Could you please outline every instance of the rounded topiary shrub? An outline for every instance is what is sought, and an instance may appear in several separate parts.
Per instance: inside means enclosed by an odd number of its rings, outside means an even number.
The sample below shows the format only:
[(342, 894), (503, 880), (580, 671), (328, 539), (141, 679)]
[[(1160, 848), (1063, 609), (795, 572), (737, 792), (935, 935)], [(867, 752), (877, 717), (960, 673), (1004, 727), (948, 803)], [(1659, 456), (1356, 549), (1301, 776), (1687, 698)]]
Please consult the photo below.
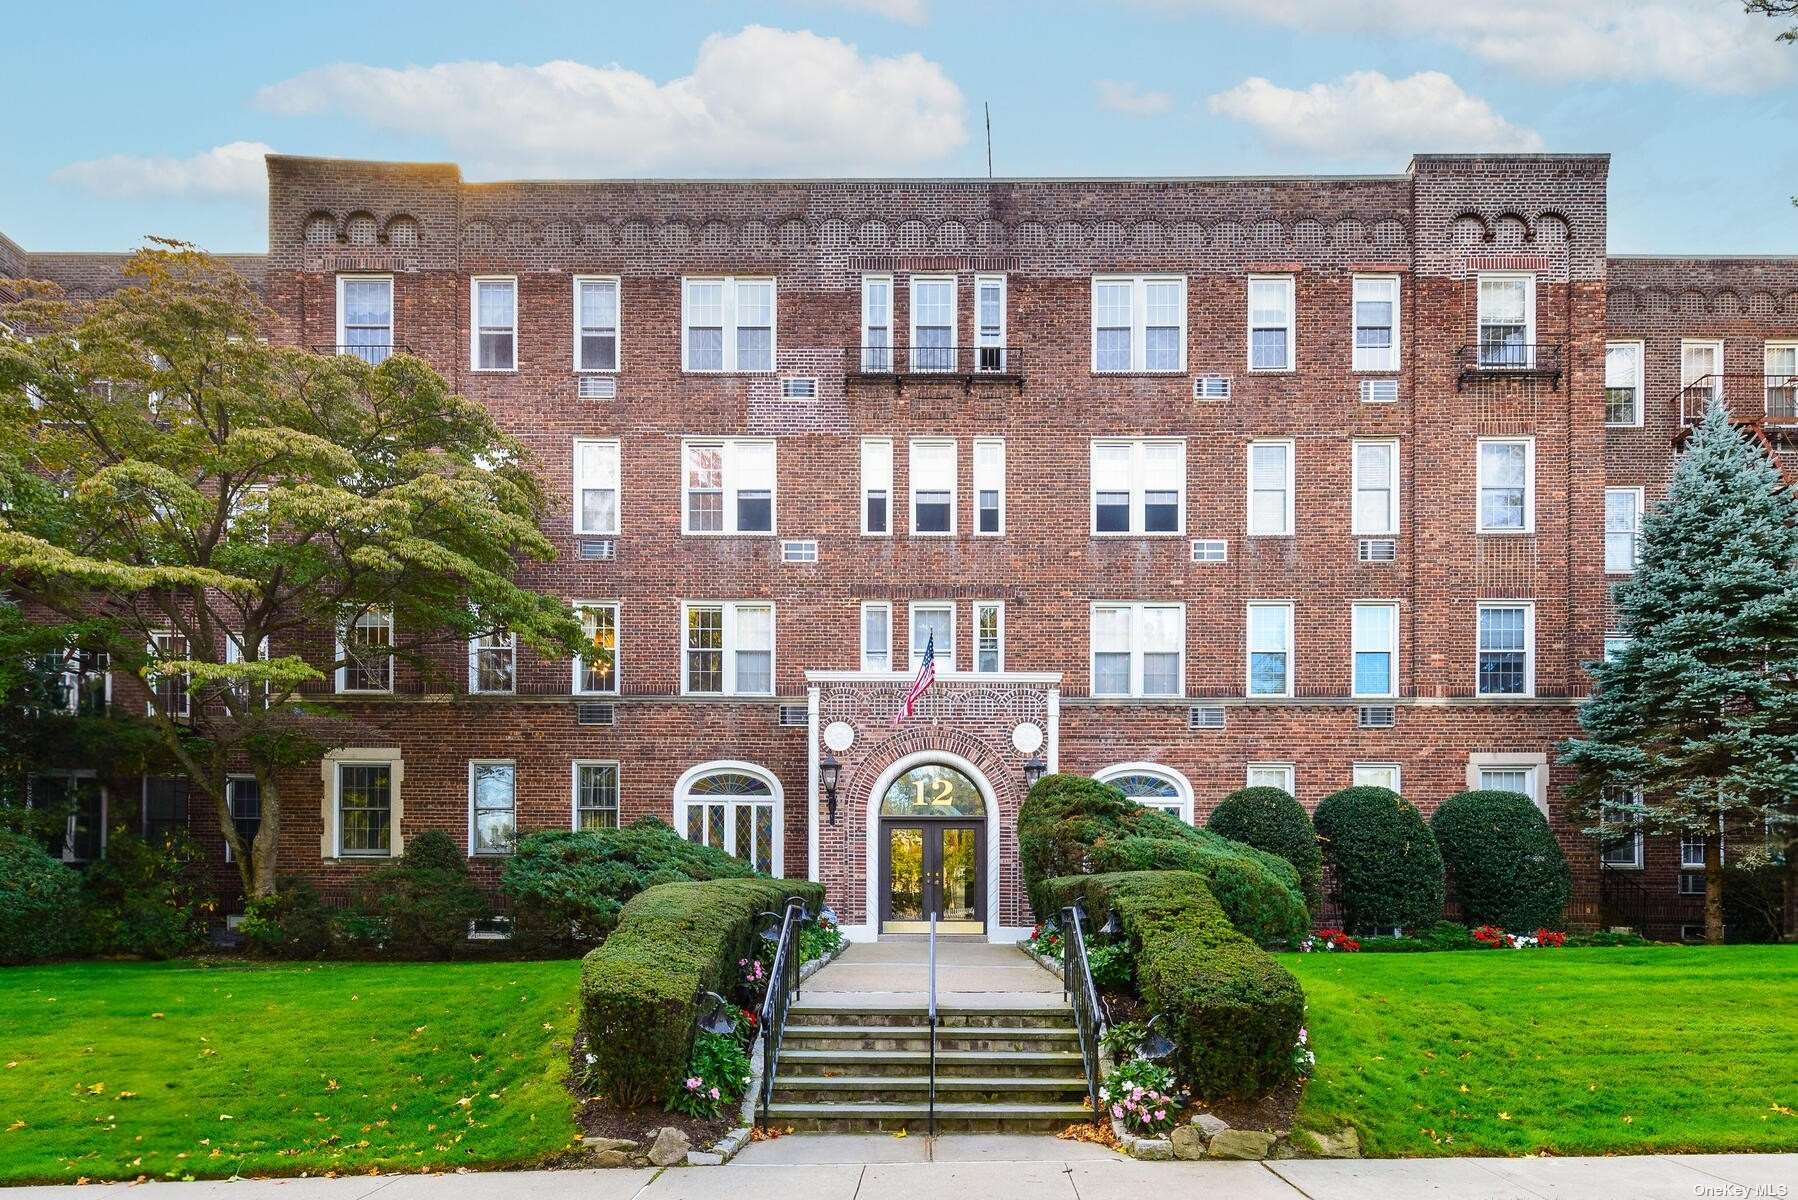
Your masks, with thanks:
[(1311, 818), (1297, 799), (1283, 789), (1271, 787), (1247, 787), (1226, 795), (1209, 817), (1207, 827), (1221, 836), (1273, 853), (1291, 863), (1297, 872), (1306, 903), (1315, 911), (1321, 903), (1322, 855)]
[(1451, 796), (1433, 814), (1430, 824), (1445, 864), (1452, 873), (1464, 920), (1469, 926), (1492, 925), (1515, 932), (1560, 927), (1571, 892), (1571, 875), (1561, 848), (1537, 805), (1523, 793), (1476, 789)]
[(1417, 929), (1441, 920), (1444, 902), (1443, 863), (1436, 841), (1420, 812), (1397, 793), (1380, 787), (1350, 787), (1327, 796), (1315, 810), (1314, 822), (1326, 862), (1334, 869), (1343, 911), (1343, 925), (1350, 932), (1362, 933), (1394, 928)]
[(471, 879), (466, 860), (455, 840), (442, 830), (428, 830), (408, 840), (401, 859), (370, 874), (358, 894), (360, 915), (371, 919), (366, 927), (357, 927), (357, 941), (374, 940), (384, 954), (403, 958), (449, 959), (466, 950), (471, 923), (488, 915), (488, 905)]
[(80, 874), (48, 854), (38, 842), (22, 835), (0, 831), (0, 964), (15, 965), (80, 954), (88, 950)]

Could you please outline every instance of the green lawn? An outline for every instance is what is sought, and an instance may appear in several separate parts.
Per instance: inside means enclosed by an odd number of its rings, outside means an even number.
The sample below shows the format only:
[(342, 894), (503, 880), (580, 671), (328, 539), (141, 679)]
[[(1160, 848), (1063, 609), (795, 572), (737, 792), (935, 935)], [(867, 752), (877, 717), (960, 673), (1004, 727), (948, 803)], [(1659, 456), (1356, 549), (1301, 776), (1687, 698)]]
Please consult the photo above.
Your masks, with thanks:
[(1306, 988), (1310, 1037), (1319, 1062), (1301, 1108), (1300, 1124), (1322, 1129), (1355, 1124), (1369, 1156), (1710, 1151), (1798, 1151), (1798, 947), (1749, 947), (1560, 950), (1403, 954), (1293, 954), (1280, 956)]
[(575, 1028), (578, 962), (541, 963), (252, 965), (185, 962), (162, 964), (93, 963), (0, 970), (0, 1183), (275, 1174), (514, 1165), (542, 1160), (567, 1146), (575, 1135), (572, 1099), (563, 1087), (568, 1047)]

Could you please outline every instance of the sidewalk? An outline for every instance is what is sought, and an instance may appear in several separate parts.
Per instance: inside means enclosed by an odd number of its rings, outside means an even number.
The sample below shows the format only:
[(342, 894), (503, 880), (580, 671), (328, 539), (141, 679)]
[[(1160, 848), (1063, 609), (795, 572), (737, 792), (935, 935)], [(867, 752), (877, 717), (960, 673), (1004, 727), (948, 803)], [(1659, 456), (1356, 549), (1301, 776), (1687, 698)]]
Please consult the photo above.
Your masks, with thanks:
[(547, 1171), (164, 1184), (0, 1189), (0, 1200), (92, 1200), (100, 1196), (194, 1200), (609, 1200), (916, 1200), (928, 1196), (990, 1200), (1141, 1200), (1145, 1196), (1237, 1200), (1661, 1200), (1725, 1197), (1759, 1200), (1798, 1196), (1798, 1155), (1715, 1155), (1573, 1158), (1144, 1163), (1118, 1157), (1101, 1148), (1044, 1139), (970, 1135), (935, 1139), (820, 1136), (757, 1144), (729, 1167), (664, 1170)]

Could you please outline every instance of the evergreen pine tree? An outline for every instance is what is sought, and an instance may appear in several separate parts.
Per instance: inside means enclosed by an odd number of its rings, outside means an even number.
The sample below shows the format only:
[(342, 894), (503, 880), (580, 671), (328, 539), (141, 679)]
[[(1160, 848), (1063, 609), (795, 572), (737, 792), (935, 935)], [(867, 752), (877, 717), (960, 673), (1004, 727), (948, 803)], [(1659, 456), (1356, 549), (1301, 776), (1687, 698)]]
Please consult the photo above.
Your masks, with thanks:
[(1579, 713), (1585, 737), (1564, 744), (1562, 760), (1581, 772), (1570, 793), (1600, 815), (1601, 827), (1587, 832), (1616, 837), (1618, 824), (1636, 822), (1646, 832), (1705, 836), (1706, 939), (1718, 943), (1723, 934), (1721, 827), (1766, 823), (1782, 841), (1793, 833), (1792, 798), (1798, 794), (1798, 503), (1761, 445), (1713, 403), (1676, 464), (1667, 497), (1646, 516), (1636, 572), (1614, 592), (1626, 645), (1592, 667), (1596, 688)]

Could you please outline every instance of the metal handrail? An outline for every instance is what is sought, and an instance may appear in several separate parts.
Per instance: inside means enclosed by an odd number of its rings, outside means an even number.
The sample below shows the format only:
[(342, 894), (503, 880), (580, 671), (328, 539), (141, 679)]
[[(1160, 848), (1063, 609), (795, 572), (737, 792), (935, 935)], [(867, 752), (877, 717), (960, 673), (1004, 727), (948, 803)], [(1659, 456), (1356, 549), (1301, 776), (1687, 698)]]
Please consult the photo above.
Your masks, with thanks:
[(779, 937), (761, 1013), (762, 1047), (762, 1074), (760, 1094), (760, 1123), (766, 1129), (788, 1009), (791, 1001), (799, 993), (798, 934), (804, 919), (804, 905), (799, 899), (792, 899), (786, 904)]
[(929, 1028), (929, 1087), (927, 1121), (927, 1133), (934, 1138), (935, 1130), (936, 1064), (938, 1017), (936, 986), (936, 943), (938, 914), (933, 910), (930, 917), (929, 942), (928, 1018)]
[(973, 376), (1020, 377), (1023, 372), (1023, 349), (1015, 346), (981, 345), (975, 346), (866, 345), (848, 347), (848, 374), (866, 376)]
[(1102, 1111), (1098, 1094), (1101, 1083), (1099, 1054), (1101, 1041), (1106, 1031), (1104, 1011), (1090, 973), (1082, 924), (1084, 913), (1077, 905), (1062, 909), (1062, 923), (1064, 958), (1064, 994), (1071, 1000), (1080, 1042), (1091, 1110), (1095, 1121), (1099, 1121)]
[(1554, 340), (1523, 343), (1487, 339), (1460, 346), (1454, 358), (1458, 367), (1457, 391), (1471, 380), (1523, 376), (1548, 376), (1557, 388), (1564, 369), (1564, 340)]
[(1681, 425), (1697, 424), (1713, 402), (1722, 402), (1732, 420), (1787, 426), (1798, 424), (1798, 375), (1751, 372), (1726, 372), (1703, 375), (1682, 388), (1678, 395)]
[(311, 345), (306, 347), (313, 352), (326, 355), (344, 355), (357, 358), (372, 366), (378, 365), (394, 354), (412, 353), (407, 345), (398, 343), (356, 344), (333, 343)]

